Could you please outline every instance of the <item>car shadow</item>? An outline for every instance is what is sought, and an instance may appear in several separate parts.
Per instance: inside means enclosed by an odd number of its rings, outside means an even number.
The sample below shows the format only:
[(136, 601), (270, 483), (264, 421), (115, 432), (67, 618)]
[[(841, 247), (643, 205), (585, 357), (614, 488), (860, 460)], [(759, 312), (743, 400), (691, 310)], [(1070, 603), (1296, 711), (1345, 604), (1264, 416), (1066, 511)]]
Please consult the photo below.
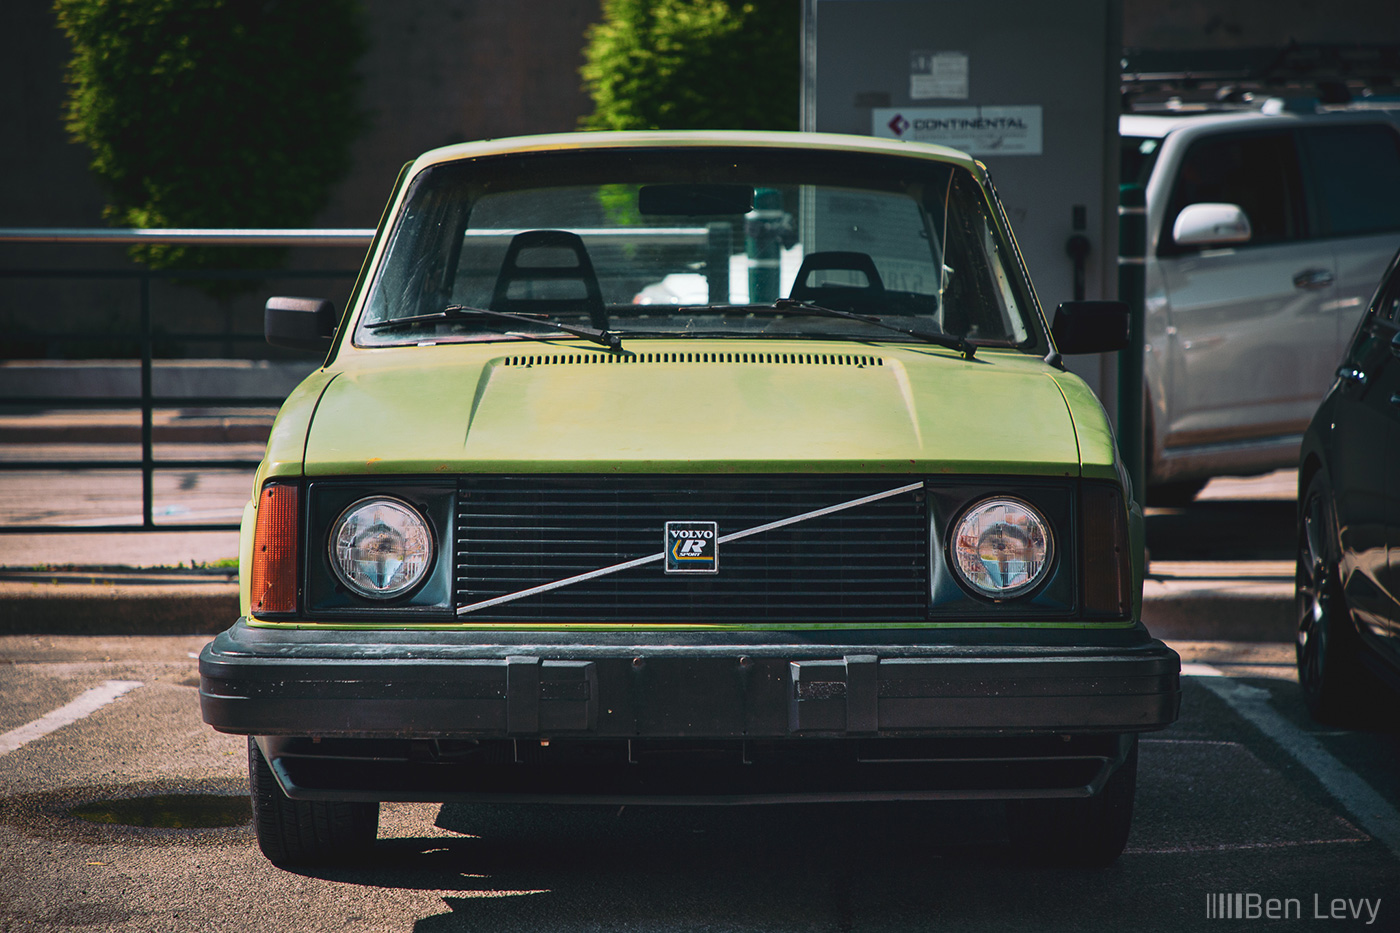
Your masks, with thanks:
[(1263, 499), (1255, 500), (1234, 499), (1196, 501), (1179, 508), (1147, 508), (1145, 520), (1148, 550), (1153, 560), (1193, 561), (1293, 560), (1296, 539), (1296, 503), (1292, 500)]
[(1005, 859), (1003, 807), (994, 801), (731, 807), (466, 804), (443, 804), (434, 825), (461, 835), (380, 839), (369, 857), (355, 864), (290, 870), (307, 876), (389, 888), (459, 891), (468, 896), (490, 890), (502, 878), (510, 877), (512, 889), (551, 887), (551, 878), (560, 875), (709, 871), (721, 863), (727, 872), (768, 872), (776, 862), (800, 872), (820, 871), (840, 849), (842, 862), (852, 857), (876, 864), (885, 859), (941, 860), (950, 853), (994, 863)]
[(923, 916), (932, 897), (959, 916), (982, 916), (986, 901), (969, 893), (967, 881), (994, 879), (1011, 889), (1033, 878), (1042, 883), (1102, 884), (1101, 873), (1058, 866), (1029, 866), (1006, 845), (1004, 806), (994, 802), (728, 807), (651, 807), (443, 805), (435, 825), (463, 836), (379, 840), (370, 859), (357, 866), (296, 871), (309, 877), (356, 885), (437, 893), (446, 910), (417, 920), (417, 933), (437, 930), (778, 929), (852, 928), (860, 892), (875, 886), (909, 902), (881, 908)]

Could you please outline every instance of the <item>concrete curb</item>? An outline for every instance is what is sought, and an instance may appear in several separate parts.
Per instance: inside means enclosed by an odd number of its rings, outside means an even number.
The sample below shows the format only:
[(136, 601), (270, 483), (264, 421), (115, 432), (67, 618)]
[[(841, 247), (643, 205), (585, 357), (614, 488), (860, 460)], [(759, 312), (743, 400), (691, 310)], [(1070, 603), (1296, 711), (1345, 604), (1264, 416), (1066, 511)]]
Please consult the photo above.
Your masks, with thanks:
[(238, 584), (222, 580), (208, 583), (135, 584), (8, 581), (0, 583), (0, 635), (158, 635), (215, 634), (228, 628), (239, 616)]
[(1154, 637), (1165, 639), (1250, 642), (1292, 642), (1295, 637), (1294, 596), (1292, 587), (1275, 586), (1270, 588), (1260, 587), (1251, 591), (1194, 589), (1149, 596), (1144, 593), (1143, 620)]

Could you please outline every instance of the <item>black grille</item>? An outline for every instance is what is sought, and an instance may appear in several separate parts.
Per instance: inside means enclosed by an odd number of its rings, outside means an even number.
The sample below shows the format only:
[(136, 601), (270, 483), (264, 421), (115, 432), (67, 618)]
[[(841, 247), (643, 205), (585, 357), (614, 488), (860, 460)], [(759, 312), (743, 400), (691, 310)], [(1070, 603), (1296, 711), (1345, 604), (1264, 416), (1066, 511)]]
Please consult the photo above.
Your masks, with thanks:
[[(926, 617), (928, 602), (928, 528), (923, 490), (916, 489), (720, 545), (717, 575), (666, 575), (662, 560), (464, 613), (463, 622), (589, 622), (654, 624), (912, 620)], [(631, 476), (468, 477), (461, 479), (457, 520), (456, 575), (457, 606), (469, 606), (661, 552), (666, 521), (714, 521), (720, 537), (915, 483), (911, 477)]]

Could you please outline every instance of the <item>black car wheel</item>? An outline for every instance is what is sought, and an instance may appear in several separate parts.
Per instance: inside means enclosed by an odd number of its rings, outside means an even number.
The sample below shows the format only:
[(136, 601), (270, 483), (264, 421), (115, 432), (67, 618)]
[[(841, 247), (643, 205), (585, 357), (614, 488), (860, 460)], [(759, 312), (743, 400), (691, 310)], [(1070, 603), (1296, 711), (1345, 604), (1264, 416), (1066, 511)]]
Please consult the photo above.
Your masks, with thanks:
[(1300, 513), (1295, 593), (1297, 617), (1297, 638), (1296, 653), (1299, 681), (1309, 713), (1320, 721), (1338, 721), (1356, 712), (1360, 692), (1369, 679), (1359, 659), (1359, 642), (1341, 586), (1334, 543), (1336, 539), (1332, 511), (1320, 474), (1310, 481)]
[(255, 830), (260, 849), (271, 862), (278, 865), (303, 865), (352, 861), (365, 855), (375, 843), (378, 826), (378, 802), (318, 801), (294, 800), (286, 796), (277, 782), (266, 759), (253, 738), (248, 737), (250, 789)]
[(1009, 801), (1007, 809), (1007, 829), (1014, 856), (1036, 864), (1066, 864), (1083, 867), (1100, 867), (1109, 865), (1123, 852), (1131, 826), (1138, 762), (1138, 739), (1133, 735), (1128, 755), (1097, 796), (1079, 799), (1042, 799)]

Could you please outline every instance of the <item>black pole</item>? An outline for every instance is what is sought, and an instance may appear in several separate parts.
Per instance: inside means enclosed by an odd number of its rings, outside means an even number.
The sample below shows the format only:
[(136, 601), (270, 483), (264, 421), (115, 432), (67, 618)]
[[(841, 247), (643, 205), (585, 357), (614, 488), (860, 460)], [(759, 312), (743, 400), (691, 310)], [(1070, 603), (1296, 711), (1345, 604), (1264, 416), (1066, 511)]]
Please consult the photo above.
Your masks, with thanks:
[(754, 303), (770, 303), (780, 298), (781, 225), (784, 215), (782, 208), (782, 195), (777, 189), (756, 189), (753, 212), (746, 219), (746, 250), (749, 261), (749, 302)]
[(153, 445), (152, 330), (150, 300), (150, 277), (143, 274), (140, 280), (141, 369), (140, 376), (141, 405), (142, 483), (142, 526), (148, 529), (154, 527), (153, 514), (153, 480), (154, 466)]
[(1138, 185), (1123, 185), (1120, 190), (1119, 225), (1119, 268), (1118, 295), (1129, 307), (1129, 346), (1119, 353), (1117, 438), (1121, 455), (1132, 482), (1134, 499), (1144, 508), (1146, 495), (1144, 377), (1145, 339), (1144, 313), (1145, 297), (1145, 257), (1147, 238), (1147, 215), (1145, 189)]

